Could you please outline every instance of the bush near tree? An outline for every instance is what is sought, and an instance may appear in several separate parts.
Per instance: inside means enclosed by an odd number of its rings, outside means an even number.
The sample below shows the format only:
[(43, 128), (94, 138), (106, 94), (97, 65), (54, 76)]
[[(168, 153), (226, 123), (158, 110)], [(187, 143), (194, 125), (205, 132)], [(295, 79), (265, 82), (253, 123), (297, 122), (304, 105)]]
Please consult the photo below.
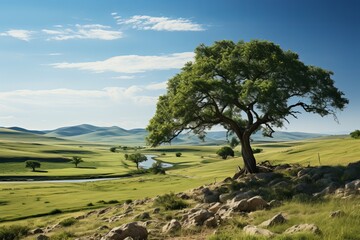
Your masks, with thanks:
[(178, 157), (181, 157), (182, 155), (183, 154), (179, 152), (175, 154), (177, 158)]
[(355, 139), (360, 139), (360, 130), (356, 130), (352, 132), (351, 131), (350, 136)]
[(234, 157), (234, 152), (232, 148), (227, 146), (225, 146), (221, 148), (215, 153), (218, 155), (222, 157), (222, 159), (227, 159), (228, 156), (230, 156)]

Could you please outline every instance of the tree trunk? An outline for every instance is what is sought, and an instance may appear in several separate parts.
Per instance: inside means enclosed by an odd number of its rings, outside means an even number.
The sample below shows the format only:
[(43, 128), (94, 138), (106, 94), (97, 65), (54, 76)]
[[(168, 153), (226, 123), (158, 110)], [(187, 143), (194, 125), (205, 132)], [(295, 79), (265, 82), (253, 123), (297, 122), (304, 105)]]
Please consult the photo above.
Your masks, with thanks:
[(35, 167), (32, 167), (32, 171), (35, 172)]
[(250, 143), (250, 136), (248, 136), (245, 134), (243, 134), (240, 139), (241, 145), (242, 156), (243, 158), (245, 169), (250, 173), (254, 173), (258, 172), (258, 170), (256, 166), (256, 160), (253, 153)]
[(136, 165), (138, 171), (139, 169), (139, 162), (136, 162)]

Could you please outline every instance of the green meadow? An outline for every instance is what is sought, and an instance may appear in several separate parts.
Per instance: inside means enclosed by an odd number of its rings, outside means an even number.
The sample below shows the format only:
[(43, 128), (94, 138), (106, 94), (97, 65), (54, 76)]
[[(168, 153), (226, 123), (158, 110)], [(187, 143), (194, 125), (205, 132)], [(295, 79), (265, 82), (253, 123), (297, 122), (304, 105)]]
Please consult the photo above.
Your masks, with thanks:
[[(0, 182), (0, 225), (6, 226), (16, 224), (34, 226), (42, 226), (49, 222), (55, 222), (59, 215), (51, 215), (55, 212), (61, 210), (63, 216), (71, 216), (78, 215), (84, 211), (108, 206), (108, 202), (113, 203), (150, 197), (172, 192), (180, 192), (206, 184), (222, 180), (234, 174), (238, 166), (242, 167), (242, 161), (238, 147), (234, 157), (224, 160), (218, 157), (215, 153), (221, 146), (163, 146), (156, 148), (149, 148), (122, 150), (115, 153), (110, 151), (110, 147), (115, 145), (92, 144), (44, 137), (32, 138), (21, 136), (15, 136), (9, 135), (0, 142), (0, 179), (35, 179), (40, 177), (46, 179), (68, 179), (98, 177), (124, 177), (114, 180), (70, 183), (66, 182)], [(359, 141), (345, 136), (335, 136), (301, 141), (253, 143), (253, 147), (264, 149), (261, 153), (256, 154), (258, 162), (269, 161), (273, 164), (286, 163), (297, 163), (305, 166), (332, 165), (346, 165), (351, 162), (360, 160), (360, 146)], [(125, 160), (124, 154), (139, 151), (144, 154), (155, 155), (157, 160), (174, 164), (172, 168), (166, 170), (166, 175), (154, 175), (150, 173), (138, 174), (134, 163)], [(336, 201), (317, 206), (315, 205), (308, 206), (297, 203), (290, 203), (282, 207), (284, 211), (292, 208), (297, 204), (310, 209), (298, 212), (300, 218), (313, 219), (322, 225), (320, 215), (313, 213), (309, 215), (305, 211), (313, 211), (319, 208), (330, 210), (343, 206), (341, 202)], [(25, 167), (24, 160), (36, 160), (41, 162), (41, 166), (36, 173)], [(77, 167), (69, 162), (72, 156), (79, 156), (85, 161)], [(219, 229), (225, 233), (219, 235), (219, 239), (227, 239), (227, 232), (238, 231), (229, 229), (231, 225)], [(259, 212), (259, 219), (264, 219), (272, 214), (271, 210), (267, 213)], [(354, 218), (359, 218), (359, 212), (353, 211)], [(181, 157), (174, 156), (178, 152), (182, 153)], [(241, 219), (233, 220), (241, 222)]]

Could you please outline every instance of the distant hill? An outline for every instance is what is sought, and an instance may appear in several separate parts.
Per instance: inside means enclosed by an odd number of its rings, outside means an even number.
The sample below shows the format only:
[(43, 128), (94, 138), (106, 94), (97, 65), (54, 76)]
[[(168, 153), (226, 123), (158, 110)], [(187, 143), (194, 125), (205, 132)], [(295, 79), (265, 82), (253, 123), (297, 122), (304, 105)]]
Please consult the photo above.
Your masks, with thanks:
[[(41, 136), (44, 138), (49, 137), (52, 139), (65, 139), (86, 142), (94, 142), (121, 145), (144, 145), (147, 132), (145, 129), (138, 128), (136, 129), (127, 130), (117, 126), (107, 127), (100, 127), (87, 124), (83, 124), (81, 125), (64, 127), (53, 130), (40, 131), (24, 129), (19, 127), (3, 128), (3, 132), (0, 131), (0, 137), (4, 134), (23, 134), (22, 136), (29, 138), (32, 135), (37, 138)], [(213, 131), (206, 134), (205, 142), (201, 141), (198, 137), (190, 133), (182, 134), (173, 140), (172, 144), (179, 145), (217, 145), (226, 143), (226, 131)], [(274, 138), (266, 138), (262, 136), (261, 132), (256, 133), (251, 137), (253, 141), (286, 141), (299, 140), (326, 136), (326, 134), (320, 134), (297, 132), (284, 132), (280, 131), (274, 133)], [(4, 130), (11, 131), (13, 132), (7, 132)]]

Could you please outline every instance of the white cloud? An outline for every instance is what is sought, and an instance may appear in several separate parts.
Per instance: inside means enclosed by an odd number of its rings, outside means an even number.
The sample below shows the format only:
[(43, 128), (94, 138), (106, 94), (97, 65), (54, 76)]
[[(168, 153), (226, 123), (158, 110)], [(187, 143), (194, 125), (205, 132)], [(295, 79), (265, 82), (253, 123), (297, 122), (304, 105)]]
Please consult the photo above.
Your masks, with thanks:
[(141, 30), (169, 31), (204, 31), (205, 29), (202, 24), (195, 23), (188, 19), (180, 18), (174, 19), (166, 17), (156, 17), (144, 15), (136, 15), (126, 19), (114, 18), (117, 22), (117, 24), (122, 25), (129, 25), (136, 29)]
[(101, 61), (90, 62), (68, 63), (68, 62), (49, 64), (55, 68), (68, 69), (72, 69), (87, 70), (99, 73), (104, 72), (132, 73), (136, 73), (154, 70), (158, 70), (179, 69), (183, 67), (185, 63), (193, 60), (194, 54), (193, 52), (185, 52), (181, 53), (177, 53), (165, 55), (155, 56), (148, 56), (130, 55), (118, 56), (114, 57)]
[(113, 40), (118, 39), (123, 37), (123, 32), (116, 30), (111, 30), (111, 27), (99, 24), (94, 24), (84, 25), (76, 24), (75, 26), (71, 26), (66, 28), (60, 25), (57, 25), (56, 29), (43, 29), (42, 32), (50, 36), (47, 40), (57, 40), (62, 41), (60, 40), (79, 39), (92, 39), (109, 40)]
[(117, 14), (117, 12), (112, 12), (111, 14), (112, 16), (116, 16)]
[(133, 75), (123, 75), (121, 76), (112, 77), (112, 79), (113, 79), (128, 80), (133, 79), (136, 77)]
[(50, 53), (47, 55), (52, 56), (59, 56), (63, 54), (61, 53)]
[(29, 41), (30, 40), (33, 33), (34, 33), (33, 31), (17, 29), (13, 29), (5, 32), (0, 33), (0, 36), (4, 36), (11, 37), (21, 40), (25, 41)]
[(166, 89), (167, 85), (167, 81), (165, 81), (163, 82), (150, 84), (145, 87), (146, 89), (151, 90), (162, 90)]

